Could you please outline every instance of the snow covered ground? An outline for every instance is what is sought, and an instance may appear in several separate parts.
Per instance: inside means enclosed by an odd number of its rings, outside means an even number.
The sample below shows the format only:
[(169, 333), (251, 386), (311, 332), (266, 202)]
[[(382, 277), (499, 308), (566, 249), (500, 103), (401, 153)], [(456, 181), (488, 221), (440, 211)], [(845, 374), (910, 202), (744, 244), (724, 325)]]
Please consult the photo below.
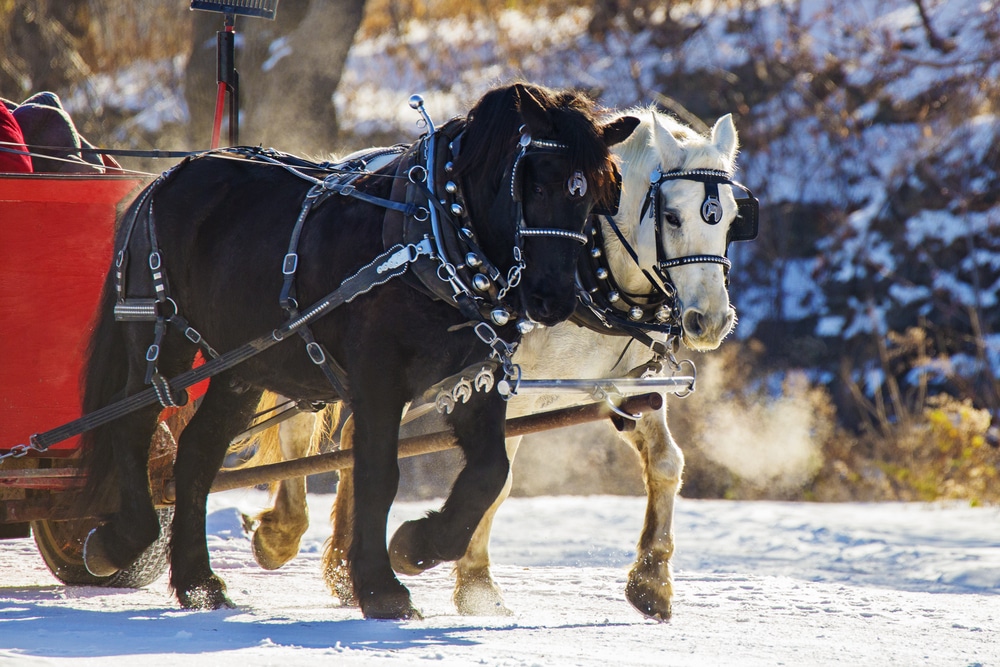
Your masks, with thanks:
[[(511, 498), (498, 513), (492, 548), (496, 577), (515, 616), (506, 618), (462, 617), (450, 605), (451, 576), (445, 567), (405, 580), (426, 619), (408, 622), (364, 622), (356, 609), (336, 607), (320, 579), (319, 564), (332, 495), (311, 497), (312, 524), (299, 557), (280, 571), (267, 573), (256, 566), (240, 526), (240, 512), (255, 512), (267, 502), (265, 493), (249, 490), (219, 494), (210, 499), (209, 537), (214, 569), (226, 580), (237, 610), (202, 612), (181, 611), (167, 589), (166, 576), (144, 590), (63, 587), (49, 574), (31, 540), (0, 541), (0, 664), (182, 665), (186, 666), (335, 664), (340, 665), (809, 665), (899, 665), (1000, 666), (1000, 508), (915, 504), (814, 504), (680, 500), (677, 518), (676, 594), (674, 619), (662, 624), (643, 619), (623, 598), (625, 578), (641, 525), (644, 499), (631, 496)], [(400, 503), (393, 511), (390, 528), (420, 514), (435, 503)]]

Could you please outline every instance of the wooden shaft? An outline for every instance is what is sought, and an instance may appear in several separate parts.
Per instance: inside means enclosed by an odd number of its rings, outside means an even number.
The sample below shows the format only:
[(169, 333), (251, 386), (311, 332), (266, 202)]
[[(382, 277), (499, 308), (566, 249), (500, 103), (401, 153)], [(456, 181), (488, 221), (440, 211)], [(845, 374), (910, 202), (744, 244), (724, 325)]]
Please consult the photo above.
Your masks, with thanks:
[[(286, 479), (353, 467), (353, 450), (341, 450), (283, 462), (243, 469), (220, 471), (211, 488), (211, 493), (270, 483)], [(595, 403), (511, 419), (507, 422), (506, 433), (508, 437), (521, 436), (552, 429), (601, 420), (615, 414), (606, 403)], [(448, 431), (429, 434), (399, 440), (399, 459), (448, 449), (456, 446), (453, 436)], [(631, 414), (640, 414), (646, 411), (657, 410), (663, 405), (663, 396), (656, 392), (625, 398), (618, 409)], [(168, 502), (172, 501), (175, 493), (174, 481), (170, 480), (165, 486), (165, 495)]]

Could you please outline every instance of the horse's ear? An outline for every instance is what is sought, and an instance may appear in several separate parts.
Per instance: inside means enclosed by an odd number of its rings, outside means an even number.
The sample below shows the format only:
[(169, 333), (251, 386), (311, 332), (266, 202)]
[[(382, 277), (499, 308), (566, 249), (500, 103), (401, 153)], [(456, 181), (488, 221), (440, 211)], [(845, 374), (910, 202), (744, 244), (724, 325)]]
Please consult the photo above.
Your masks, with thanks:
[(670, 130), (664, 126), (655, 110), (651, 110), (654, 143), (660, 157), (660, 163), (665, 169), (667, 165), (681, 165), (683, 161), (684, 155), (683, 147)]
[(601, 130), (606, 146), (610, 147), (620, 143), (629, 137), (640, 122), (639, 118), (632, 116), (623, 116), (602, 126)]
[(550, 137), (555, 135), (555, 128), (549, 113), (542, 104), (523, 84), (518, 83), (513, 85), (517, 110), (532, 136), (541, 137)]
[(722, 153), (729, 156), (730, 161), (734, 161), (739, 147), (737, 132), (731, 114), (726, 114), (717, 121), (711, 132), (711, 141), (718, 149)]

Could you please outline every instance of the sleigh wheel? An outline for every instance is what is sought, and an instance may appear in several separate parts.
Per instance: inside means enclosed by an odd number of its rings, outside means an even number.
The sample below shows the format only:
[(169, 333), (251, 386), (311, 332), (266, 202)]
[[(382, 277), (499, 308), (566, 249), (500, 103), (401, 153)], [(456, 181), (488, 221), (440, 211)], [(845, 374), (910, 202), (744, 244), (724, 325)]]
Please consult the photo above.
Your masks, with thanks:
[(106, 577), (96, 576), (87, 571), (83, 561), (83, 544), (89, 532), (99, 524), (98, 519), (84, 519), (63, 521), (45, 520), (32, 522), (31, 527), (37, 547), (48, 567), (55, 577), (66, 584), (130, 588), (140, 588), (152, 583), (166, 571), (168, 566), (168, 546), (174, 507), (168, 507), (157, 510), (161, 528), (160, 536), (131, 566)]

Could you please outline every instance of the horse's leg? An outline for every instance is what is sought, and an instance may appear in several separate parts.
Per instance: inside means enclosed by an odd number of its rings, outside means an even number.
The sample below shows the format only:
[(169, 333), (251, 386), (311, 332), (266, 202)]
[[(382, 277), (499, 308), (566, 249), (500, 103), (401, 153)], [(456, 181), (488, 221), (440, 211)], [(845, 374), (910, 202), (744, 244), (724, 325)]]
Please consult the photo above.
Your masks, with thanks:
[(206, 502), (210, 487), (222, 464), (230, 442), (250, 421), (261, 394), (260, 390), (234, 386), (226, 374), (214, 377), (200, 407), (180, 437), (174, 470), (176, 481), (176, 504), (170, 548), (171, 575), (170, 583), (181, 605), (187, 608), (215, 609), (234, 606), (227, 596), (225, 584), (211, 569), (206, 538)]
[[(322, 571), (324, 580), (333, 595), (337, 597), (343, 606), (357, 606), (357, 601), (354, 594), (348, 562), (348, 555), (350, 551), (354, 518), (354, 491), (353, 476), (349, 469), (340, 474), (334, 505), (331, 509), (330, 519), (332, 527), (332, 533), (324, 548)], [(340, 450), (347, 450), (353, 448), (354, 430), (353, 417), (348, 417), (343, 426), (340, 438)]]
[(667, 620), (671, 617), (673, 592), (670, 562), (674, 550), (673, 519), (675, 499), (680, 489), (684, 461), (683, 454), (670, 433), (666, 421), (666, 408), (644, 415), (633, 431), (623, 433), (622, 437), (631, 443), (640, 454), (647, 493), (647, 506), (644, 525), (638, 545), (636, 561), (629, 573), (626, 589), (626, 595), (630, 603), (647, 617)]
[[(466, 615), (512, 615), (511, 611), (505, 606), (501, 590), (492, 578), (490, 571), (489, 541), (496, 512), (508, 496), (512, 485), (512, 468), (500, 493), (487, 511), (477, 527), (465, 553), (455, 564), (456, 583), (453, 600), (459, 613)], [(512, 464), (522, 437), (514, 437), (506, 440), (507, 460)]]
[(440, 512), (432, 512), (422, 519), (404, 522), (389, 542), (393, 568), (403, 574), (417, 574), (442, 562), (458, 560), (466, 552), (473, 534), (489, 508), (500, 495), (507, 482), (510, 468), (504, 444), (504, 422), (506, 407), (502, 399), (496, 394), (476, 394), (469, 403), (456, 409), (450, 420), (457, 440), (465, 455), (465, 466), (456, 479), (448, 499)]
[(354, 513), (352, 541), (348, 556), (355, 596), (365, 618), (398, 619), (420, 618), (419, 612), (413, 607), (409, 592), (393, 574), (385, 542), (388, 514), (399, 483), (398, 448), (398, 429), (404, 403), (393, 384), (394, 377), (379, 373), (360, 374), (354, 389), (355, 463), (353, 471), (354, 485), (354, 506), (363, 510)]
[[(119, 500), (118, 510), (112, 519), (91, 532), (84, 545), (83, 558), (86, 568), (96, 576), (109, 576), (130, 565), (160, 536), (159, 521), (152, 502), (148, 473), (148, 464), (150, 445), (161, 409), (158, 403), (133, 412), (98, 430), (95, 436), (111, 443), (118, 482)], [(137, 388), (134, 382), (127, 387), (127, 396), (144, 387), (140, 380)]]
[[(255, 559), (262, 568), (270, 570), (277, 569), (297, 555), (301, 538), (308, 527), (308, 514), (306, 480), (305, 476), (278, 481), (273, 508), (262, 512), (256, 519), (258, 524), (253, 536), (252, 546)], [(281, 423), (278, 428), (278, 437), (282, 458), (287, 461), (305, 456), (312, 452), (312, 437), (317, 424), (316, 413), (302, 412)]]

